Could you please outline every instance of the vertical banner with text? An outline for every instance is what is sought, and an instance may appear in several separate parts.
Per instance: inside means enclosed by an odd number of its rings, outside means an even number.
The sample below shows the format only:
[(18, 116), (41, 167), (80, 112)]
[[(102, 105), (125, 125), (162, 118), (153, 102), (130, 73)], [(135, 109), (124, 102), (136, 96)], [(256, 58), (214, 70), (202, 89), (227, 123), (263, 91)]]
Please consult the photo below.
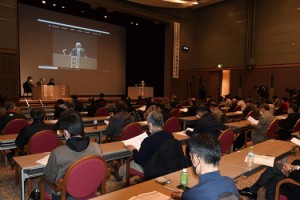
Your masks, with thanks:
[(180, 23), (176, 22), (174, 22), (174, 36), (173, 53), (173, 65), (172, 78), (179, 78), (179, 58), (180, 42)]

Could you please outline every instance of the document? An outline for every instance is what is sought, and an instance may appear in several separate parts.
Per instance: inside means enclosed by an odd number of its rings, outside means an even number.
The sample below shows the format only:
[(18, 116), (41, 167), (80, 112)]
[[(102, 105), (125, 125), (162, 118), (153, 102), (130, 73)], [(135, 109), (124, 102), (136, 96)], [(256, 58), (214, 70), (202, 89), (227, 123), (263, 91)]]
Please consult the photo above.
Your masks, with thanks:
[(247, 120), (251, 122), (251, 123), (256, 125), (260, 122), (259, 121), (250, 116), (249, 116)]
[(189, 126), (186, 130), (186, 131), (190, 131), (193, 132), (195, 130), (193, 128), (189, 128)]
[(107, 125), (109, 125), (109, 121), (108, 120), (104, 120), (104, 123)]
[(240, 114), (244, 113), (242, 112), (244, 111), (235, 111), (235, 113)]
[(186, 108), (184, 108), (179, 110), (182, 112), (187, 112), (189, 110)]
[(42, 165), (47, 165), (50, 154), (48, 154), (48, 155), (41, 159), (36, 161), (38, 163)]
[(142, 111), (144, 111), (142, 112), (146, 111), (146, 105), (143, 106), (137, 109)]
[(169, 200), (170, 198), (170, 197), (157, 191), (151, 191), (153, 192), (139, 194), (139, 195), (131, 197), (129, 200)]
[(300, 140), (299, 139), (294, 137), (294, 139), (293, 137), (290, 141), (299, 146), (300, 146)]
[(143, 132), (143, 133), (137, 136), (127, 140), (124, 140), (123, 142), (126, 146), (129, 145), (133, 145), (138, 151), (140, 148), (141, 144), (144, 139), (148, 137), (147, 133), (145, 132)]
[(180, 131), (182, 132), (175, 132), (175, 134), (185, 136), (187, 136), (185, 131)]
[[(256, 154), (255, 154), (253, 163), (254, 162), (256, 164), (264, 165), (266, 166), (273, 167), (274, 165), (275, 157), (262, 155)], [(247, 162), (248, 158), (246, 155), (245, 162)]]

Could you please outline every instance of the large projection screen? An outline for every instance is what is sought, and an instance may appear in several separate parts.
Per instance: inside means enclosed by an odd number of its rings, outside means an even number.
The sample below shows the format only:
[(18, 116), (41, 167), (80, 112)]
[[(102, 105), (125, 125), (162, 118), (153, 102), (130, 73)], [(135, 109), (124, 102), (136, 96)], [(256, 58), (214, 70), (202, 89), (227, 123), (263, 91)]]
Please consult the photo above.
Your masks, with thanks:
[(84, 95), (95, 95), (102, 91), (106, 94), (126, 94), (125, 84), (126, 46), (126, 29), (123, 27), (55, 12), (22, 4), (19, 4), (19, 32), (20, 66), (20, 88), (29, 75), (33, 77), (33, 83), (36, 83), (42, 76), (48, 82), (50, 78), (54, 78), (56, 85), (69, 85), (71, 90), (71, 94)]

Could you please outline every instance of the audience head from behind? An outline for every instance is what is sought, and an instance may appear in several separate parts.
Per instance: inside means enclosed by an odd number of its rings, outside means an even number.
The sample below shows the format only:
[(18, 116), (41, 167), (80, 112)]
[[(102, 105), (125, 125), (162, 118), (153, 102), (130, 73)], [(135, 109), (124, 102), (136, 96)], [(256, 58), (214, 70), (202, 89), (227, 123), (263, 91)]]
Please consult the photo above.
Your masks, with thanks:
[(288, 110), (288, 114), (294, 113), (298, 113), (299, 109), (299, 106), (297, 104), (293, 103), (294, 104), (291, 104)]
[(270, 109), (269, 105), (264, 103), (265, 104), (262, 104), (259, 106), (260, 110), (260, 114), (262, 115), (270, 110)]
[(99, 98), (102, 99), (103, 99), (105, 95), (103, 95), (105, 94), (101, 92), (99, 95)]
[(81, 136), (82, 132), (83, 134), (83, 129), (84, 127), (82, 119), (80, 115), (77, 111), (73, 110), (67, 110), (63, 112), (60, 114), (57, 124), (58, 122), (58, 128), (64, 135), (67, 139), (74, 137)]
[(162, 130), (162, 127), (164, 123), (164, 121), (162, 113), (159, 111), (152, 111), (152, 113), (151, 111), (147, 117), (147, 120), (148, 124), (149, 132), (153, 134), (154, 133)]
[(209, 111), (207, 107), (208, 106), (202, 105), (201, 105), (197, 107), (196, 111), (196, 115), (200, 118), (206, 114), (210, 112)]
[(211, 102), (210, 104), (210, 108), (211, 110), (218, 109), (218, 103), (216, 102)]
[(5, 108), (6, 112), (15, 112), (16, 108), (16, 106), (14, 102), (12, 101), (7, 101), (5, 102), (3, 107)]
[(43, 108), (34, 108), (30, 111), (30, 115), (33, 121), (43, 121), (45, 116), (45, 112)]
[(128, 112), (128, 107), (126, 102), (122, 100), (120, 100), (116, 102), (115, 111), (116, 113), (121, 112)]

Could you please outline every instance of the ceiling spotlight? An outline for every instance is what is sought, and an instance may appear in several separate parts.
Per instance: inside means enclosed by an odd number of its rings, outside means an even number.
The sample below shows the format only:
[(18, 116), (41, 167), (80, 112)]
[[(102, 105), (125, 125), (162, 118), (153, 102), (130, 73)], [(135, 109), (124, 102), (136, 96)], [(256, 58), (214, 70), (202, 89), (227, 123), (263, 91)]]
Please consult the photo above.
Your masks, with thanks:
[(64, 6), (60, 7), (64, 9), (66, 7)]
[(53, 6), (55, 7), (56, 5), (54, 2)]
[(104, 17), (106, 20), (108, 18), (106, 14)]
[(140, 25), (138, 24), (140, 23), (136, 23), (136, 26)]
[(46, 1), (43, 0), (42, 3), (45, 4), (46, 4)]
[(84, 13), (86, 11), (82, 10), (81, 13)]
[(129, 23), (133, 25), (134, 23), (133, 22)]

